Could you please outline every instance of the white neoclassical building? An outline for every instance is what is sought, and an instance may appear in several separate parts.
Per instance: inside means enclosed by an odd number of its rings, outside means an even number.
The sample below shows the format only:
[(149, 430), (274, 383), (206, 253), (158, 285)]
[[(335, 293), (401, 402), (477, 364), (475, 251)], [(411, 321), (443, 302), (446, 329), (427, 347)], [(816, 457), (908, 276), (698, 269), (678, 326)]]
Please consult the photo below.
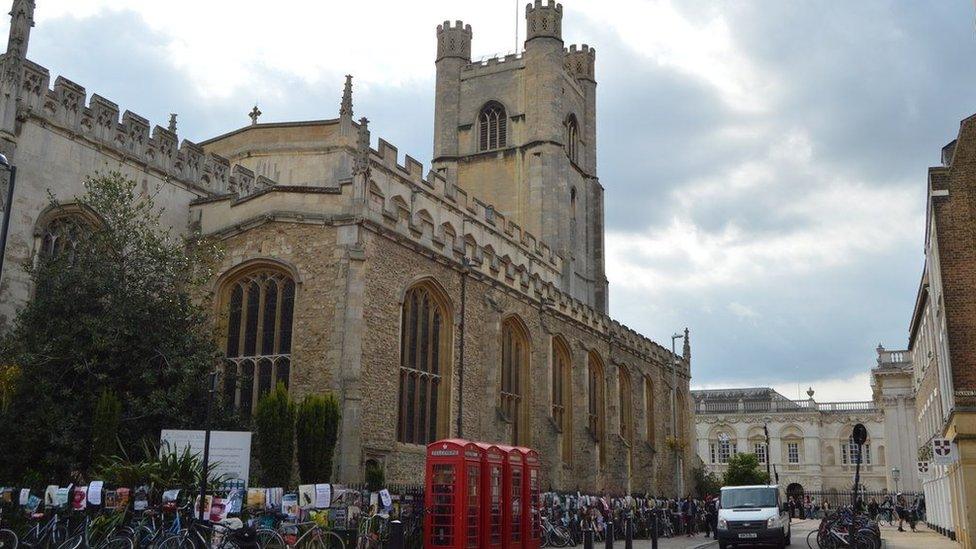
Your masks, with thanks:
[[(778, 475), (780, 485), (791, 491), (846, 491), (852, 487), (857, 449), (850, 439), (854, 425), (861, 422), (867, 428), (868, 439), (862, 450), (861, 481), (867, 491), (914, 491), (920, 489), (915, 467), (916, 448), (913, 423), (914, 402), (911, 396), (911, 368), (902, 355), (879, 348), (878, 366), (872, 370), (873, 401), (817, 402), (811, 388), (805, 400), (792, 400), (768, 387), (754, 388), (693, 390), (698, 454), (708, 471), (721, 475), (726, 469), (729, 458), (736, 453), (755, 453), (764, 465), (768, 462)], [(769, 432), (769, 456), (766, 451), (765, 429)]]

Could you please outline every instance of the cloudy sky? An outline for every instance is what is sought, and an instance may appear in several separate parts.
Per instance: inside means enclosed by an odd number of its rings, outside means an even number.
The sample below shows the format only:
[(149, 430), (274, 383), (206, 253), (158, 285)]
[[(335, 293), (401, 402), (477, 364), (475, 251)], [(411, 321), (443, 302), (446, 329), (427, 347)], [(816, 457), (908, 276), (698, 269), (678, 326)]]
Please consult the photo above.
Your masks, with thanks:
[[(692, 330), (694, 384), (699, 387), (773, 385), (789, 396), (812, 385), (820, 400), (870, 397), (866, 371), (875, 363), (875, 345), (902, 348), (921, 268), (926, 167), (938, 163), (940, 147), (955, 137), (960, 119), (976, 111), (974, 7), (970, 1), (907, 2), (863, 0), (857, 2), (565, 0), (565, 43), (587, 43), (597, 47), (599, 176), (606, 189), (608, 262), (612, 315), (666, 345), (672, 332), (687, 326)], [(335, 117), (344, 74), (354, 74), (356, 116), (369, 116), (373, 133), (426, 163), (432, 149), (434, 26), (447, 18), (473, 24), (475, 57), (514, 51), (517, 3), (507, 0), (396, 1), (248, 0), (39, 0), (28, 57), (162, 126), (172, 111), (178, 113), (181, 136), (198, 141), (247, 123), (246, 114), (257, 101), (267, 121)]]

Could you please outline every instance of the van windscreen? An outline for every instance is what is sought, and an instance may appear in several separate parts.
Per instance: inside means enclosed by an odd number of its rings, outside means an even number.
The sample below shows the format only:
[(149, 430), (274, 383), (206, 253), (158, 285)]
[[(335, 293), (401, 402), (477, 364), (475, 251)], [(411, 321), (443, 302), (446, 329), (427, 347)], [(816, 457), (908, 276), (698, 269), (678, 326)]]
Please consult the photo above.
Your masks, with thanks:
[(761, 488), (746, 488), (730, 490), (722, 490), (720, 503), (721, 507), (726, 509), (747, 508), (761, 508), (776, 507), (776, 489), (763, 487)]

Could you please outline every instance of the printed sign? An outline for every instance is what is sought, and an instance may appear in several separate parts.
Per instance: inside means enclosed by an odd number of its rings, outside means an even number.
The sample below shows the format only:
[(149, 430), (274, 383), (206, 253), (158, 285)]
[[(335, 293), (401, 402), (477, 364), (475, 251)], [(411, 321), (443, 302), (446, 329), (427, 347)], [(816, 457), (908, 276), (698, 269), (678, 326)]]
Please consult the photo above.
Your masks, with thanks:
[[(250, 454), (251, 444), (251, 432), (241, 431), (211, 431), (209, 459), (215, 475), (246, 481), (249, 477)], [(204, 448), (205, 432), (201, 430), (175, 430), (165, 429), (160, 432), (164, 450), (168, 444), (170, 450), (180, 452), (185, 448), (189, 447), (191, 453), (196, 453), (202, 456)]]
[(932, 463), (939, 465), (947, 465), (953, 463), (955, 459), (952, 443), (947, 439), (937, 438), (932, 440), (932, 451), (933, 449)]

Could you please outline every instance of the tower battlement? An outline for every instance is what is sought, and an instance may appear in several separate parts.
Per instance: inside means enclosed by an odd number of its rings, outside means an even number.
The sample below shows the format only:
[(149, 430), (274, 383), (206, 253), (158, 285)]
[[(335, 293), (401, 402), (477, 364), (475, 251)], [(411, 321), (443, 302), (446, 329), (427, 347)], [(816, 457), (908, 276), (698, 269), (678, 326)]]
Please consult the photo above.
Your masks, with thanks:
[(437, 60), (448, 57), (460, 58), (465, 60), (470, 61), (473, 32), (470, 24), (465, 25), (461, 20), (457, 20), (452, 27), (451, 21), (446, 21), (437, 27)]
[(549, 37), (561, 40), (562, 4), (554, 2), (556, 0), (535, 0), (534, 4), (526, 4), (526, 23), (527, 35), (526, 42), (534, 38), (543, 37)]
[(585, 44), (580, 46), (574, 45), (564, 49), (566, 70), (577, 79), (585, 79), (595, 81), (595, 60), (596, 50)]

